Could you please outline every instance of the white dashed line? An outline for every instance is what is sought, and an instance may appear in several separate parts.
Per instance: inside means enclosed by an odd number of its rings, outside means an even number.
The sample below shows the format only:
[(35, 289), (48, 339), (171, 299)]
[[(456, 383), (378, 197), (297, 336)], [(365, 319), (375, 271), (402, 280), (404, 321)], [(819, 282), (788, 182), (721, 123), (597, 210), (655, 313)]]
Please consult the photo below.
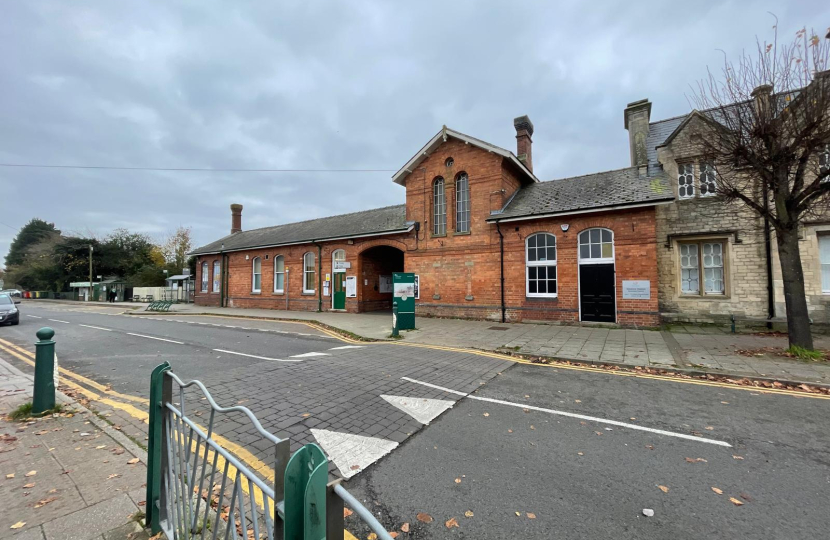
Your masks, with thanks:
[(27, 316), (33, 318), (40, 319), (43, 317), (31, 315), (27, 315)]
[(291, 358), (304, 358), (308, 357), (325, 356), (329, 356), (329, 354), (320, 352), (310, 352), (308, 353), (307, 353), (296, 355), (291, 356)]
[(243, 353), (226, 350), (218, 349), (213, 349), (214, 351), (221, 352), (229, 354), (242, 356), (259, 359), (271, 361), (284, 362), (299, 362), (302, 360), (280, 359), (260, 356)]
[(617, 426), (667, 436), (727, 447), (733, 447), (729, 443), (681, 433), (677, 433), (623, 422), (563, 411), (538, 407), (523, 403), (515, 403), (502, 400), (471, 395), (406, 377), (402, 377), (402, 379), (417, 384), (459, 395), (468, 397), (469, 399), (497, 404), (504, 405), (578, 419), (596, 422), (602, 424)]
[(113, 331), (110, 329), (104, 328), (90, 325), (80, 324), (78, 325), (80, 326), (95, 329), (107, 331)]
[(183, 342), (167, 339), (144, 335), (133, 333), (127, 332), (128, 336), (129, 335), (146, 338), (151, 339), (168, 342), (178, 344), (184, 344)]
[(340, 350), (351, 349), (364, 348), (365, 346), (346, 345), (348, 346), (343, 346), (335, 347), (328, 350)]
[(61, 320), (51, 319), (47, 319), (50, 321), (54, 322), (58, 322), (68, 324), (70, 324), (70, 322)]

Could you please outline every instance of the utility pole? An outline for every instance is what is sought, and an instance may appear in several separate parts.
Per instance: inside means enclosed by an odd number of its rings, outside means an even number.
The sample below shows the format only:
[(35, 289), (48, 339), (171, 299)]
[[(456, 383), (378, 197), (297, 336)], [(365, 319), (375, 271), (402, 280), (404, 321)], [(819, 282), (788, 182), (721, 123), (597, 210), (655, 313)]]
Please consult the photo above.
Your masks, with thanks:
[(93, 246), (91, 243), (89, 246), (89, 286), (88, 290), (87, 301), (91, 300), (93, 284), (92, 283), (92, 262)]

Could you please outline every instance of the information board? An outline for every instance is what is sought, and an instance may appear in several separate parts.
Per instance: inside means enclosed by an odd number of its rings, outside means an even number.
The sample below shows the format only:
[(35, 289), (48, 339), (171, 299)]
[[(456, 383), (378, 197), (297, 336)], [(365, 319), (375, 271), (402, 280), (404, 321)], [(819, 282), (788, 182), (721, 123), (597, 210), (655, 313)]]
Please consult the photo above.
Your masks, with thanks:
[(623, 299), (650, 299), (650, 280), (623, 280), (622, 283), (623, 295)]

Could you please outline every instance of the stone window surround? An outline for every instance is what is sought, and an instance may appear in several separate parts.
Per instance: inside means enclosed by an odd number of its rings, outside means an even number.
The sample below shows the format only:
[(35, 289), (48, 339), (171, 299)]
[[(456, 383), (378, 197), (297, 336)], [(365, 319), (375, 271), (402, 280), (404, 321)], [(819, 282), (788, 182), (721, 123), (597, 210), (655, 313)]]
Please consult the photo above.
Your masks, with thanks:
[[(674, 187), (676, 195), (679, 201), (701, 199), (714, 197), (718, 194), (716, 192), (702, 193), (701, 174), (703, 169), (703, 165), (711, 165), (713, 169), (715, 187), (717, 184), (717, 171), (712, 164), (698, 157), (693, 158), (681, 159), (676, 162), (676, 171)], [(692, 186), (693, 195), (681, 196), (679, 192), (680, 186), (679, 181), (681, 174), (681, 169), (687, 166), (691, 166)]]
[[(804, 236), (800, 236), (800, 240), (804, 240), (808, 234), (806, 229), (810, 229), (812, 233), (816, 238), (816, 248), (819, 250), (816, 257), (815, 270), (818, 277), (817, 289), (822, 296), (830, 296), (830, 290), (825, 290), (822, 284), (821, 244), (822, 238), (827, 239), (824, 241), (830, 241), (830, 224), (817, 225), (806, 224), (798, 229), (804, 232)], [(802, 246), (802, 259), (803, 261), (804, 250), (809, 248)]]
[[(730, 278), (731, 266), (731, 247), (732, 243), (729, 236), (703, 234), (684, 236), (680, 238), (672, 239), (672, 248), (676, 276), (675, 281), (677, 289), (674, 297), (680, 299), (709, 300), (719, 301), (731, 299), (731, 282)], [(705, 288), (703, 276), (702, 243), (719, 242), (723, 244), (723, 269), (724, 293), (704, 293)], [(680, 256), (681, 251), (679, 245), (692, 243), (699, 244), (698, 253), (699, 259), (698, 266), (700, 273), (699, 284), (699, 293), (682, 293), (682, 272)]]

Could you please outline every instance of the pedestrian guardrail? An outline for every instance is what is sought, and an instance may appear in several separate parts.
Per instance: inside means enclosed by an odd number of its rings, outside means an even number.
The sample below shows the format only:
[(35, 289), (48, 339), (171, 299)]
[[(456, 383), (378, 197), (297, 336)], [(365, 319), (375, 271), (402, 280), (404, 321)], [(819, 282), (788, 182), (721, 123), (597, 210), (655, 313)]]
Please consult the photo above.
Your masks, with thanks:
[[(201, 538), (257, 540), (343, 539), (344, 503), (350, 507), (381, 540), (391, 540), (391, 536), (370, 512), (340, 484), (340, 479), (328, 482), (328, 459), (316, 444), (307, 444), (290, 457), (290, 439), (281, 439), (265, 430), (252, 412), (244, 406), (220, 407), (200, 381), (183, 382), (166, 362), (154, 369), (151, 376), (146, 507), (146, 521), (155, 535), (162, 530), (170, 540)], [(215, 431), (220, 419), (216, 415), (243, 414), (270, 448), (266, 453), (273, 456), (273, 478), (265, 478), (262, 470), (254, 471), (218, 442)], [(203, 394), (196, 399), (208, 402), (211, 410), (205, 427), (186, 413), (185, 388), (196, 387)]]
[(161, 300), (157, 301), (152, 301), (145, 309), (145, 311), (151, 311), (164, 312), (169, 311), (173, 303), (172, 301), (166, 300)]

